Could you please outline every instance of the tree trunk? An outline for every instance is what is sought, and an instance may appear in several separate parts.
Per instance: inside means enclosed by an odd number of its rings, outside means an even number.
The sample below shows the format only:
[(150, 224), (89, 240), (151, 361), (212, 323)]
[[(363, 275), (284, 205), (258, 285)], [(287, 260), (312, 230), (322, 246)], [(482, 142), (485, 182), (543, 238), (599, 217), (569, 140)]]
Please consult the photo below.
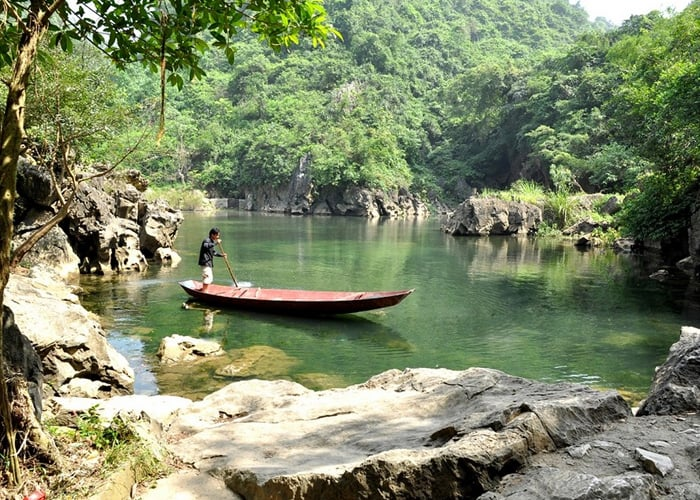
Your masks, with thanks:
[[(14, 209), (16, 194), (17, 165), (24, 136), (24, 113), (26, 97), (26, 90), (39, 43), (48, 28), (48, 22), (51, 12), (42, 9), (40, 1), (32, 0), (31, 13), (24, 27), (24, 31), (19, 43), (17, 55), (11, 78), (8, 84), (7, 98), (0, 136), (0, 311), (4, 303), (4, 292), (9, 279), (12, 248)], [(0, 412), (4, 429), (6, 450), (0, 450), (9, 460), (9, 470), (12, 480), (18, 484), (20, 480), (20, 471), (7, 384), (7, 375), (2, 357), (0, 356)], [(0, 354), (3, 352), (3, 340), (4, 324), (0, 318)]]

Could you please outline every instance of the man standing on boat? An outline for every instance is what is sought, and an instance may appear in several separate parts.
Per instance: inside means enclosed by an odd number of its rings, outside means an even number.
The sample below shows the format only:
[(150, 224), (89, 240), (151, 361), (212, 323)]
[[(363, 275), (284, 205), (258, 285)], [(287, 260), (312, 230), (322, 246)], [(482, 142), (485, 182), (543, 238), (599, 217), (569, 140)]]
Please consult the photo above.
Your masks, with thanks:
[(209, 231), (209, 235), (201, 244), (198, 263), (201, 267), (202, 271), (202, 291), (206, 291), (208, 287), (213, 281), (213, 265), (214, 257), (226, 257), (226, 253), (218, 253), (216, 250), (216, 245), (220, 243), (220, 232), (218, 228), (214, 227)]

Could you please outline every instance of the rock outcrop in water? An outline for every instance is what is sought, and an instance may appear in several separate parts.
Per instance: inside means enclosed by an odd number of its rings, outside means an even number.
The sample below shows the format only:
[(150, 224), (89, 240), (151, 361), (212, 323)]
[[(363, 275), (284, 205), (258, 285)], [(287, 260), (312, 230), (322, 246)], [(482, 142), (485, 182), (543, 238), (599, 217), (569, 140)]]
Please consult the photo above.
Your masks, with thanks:
[[(109, 344), (106, 333), (99, 322), (99, 318), (85, 310), (71, 287), (52, 279), (49, 275), (37, 271), (29, 277), (12, 275), (5, 290), (4, 305), (11, 310), (19, 333), (29, 341), (40, 358), (44, 384), (36, 390), (46, 398), (61, 395), (67, 395), (94, 398), (102, 398), (133, 393), (134, 373), (127, 360)], [(21, 365), (28, 366), (34, 362), (32, 351), (26, 351)], [(30, 380), (30, 384), (41, 385), (35, 380)]]
[(453, 213), (448, 216), (442, 225), (442, 231), (455, 236), (519, 235), (526, 235), (534, 233), (542, 220), (542, 210), (537, 206), (520, 202), (508, 202), (494, 198), (481, 198), (471, 197), (460, 204)]
[(650, 392), (638, 411), (638, 415), (677, 415), (690, 412), (700, 411), (700, 329), (688, 327), (683, 327), (681, 331), (680, 340), (671, 346), (669, 356), (664, 365), (657, 370)]
[(410, 217), (428, 217), (430, 208), (418, 197), (405, 189), (398, 189), (387, 191), (357, 187), (330, 189), (318, 192), (309, 173), (309, 159), (304, 157), (293, 173), (287, 186), (277, 187), (265, 186), (247, 191), (239, 207), (245, 210), (300, 215), (330, 215), (353, 216), (372, 218), (381, 217), (397, 218)]

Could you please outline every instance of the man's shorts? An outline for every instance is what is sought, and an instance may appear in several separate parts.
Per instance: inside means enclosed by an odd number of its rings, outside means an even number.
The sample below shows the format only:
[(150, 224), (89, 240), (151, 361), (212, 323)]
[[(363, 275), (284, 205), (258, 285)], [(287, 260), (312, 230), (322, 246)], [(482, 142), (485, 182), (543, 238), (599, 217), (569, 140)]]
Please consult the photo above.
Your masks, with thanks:
[(201, 266), (202, 272), (202, 283), (207, 285), (212, 283), (213, 281), (213, 271), (211, 267), (207, 266)]

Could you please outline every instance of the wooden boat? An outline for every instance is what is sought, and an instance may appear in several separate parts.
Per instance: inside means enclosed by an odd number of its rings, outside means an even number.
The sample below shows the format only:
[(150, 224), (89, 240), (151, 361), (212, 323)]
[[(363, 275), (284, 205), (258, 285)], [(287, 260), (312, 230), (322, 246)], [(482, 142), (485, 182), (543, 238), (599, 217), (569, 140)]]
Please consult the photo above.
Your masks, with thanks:
[(230, 307), (265, 312), (301, 315), (321, 316), (353, 313), (393, 306), (400, 302), (413, 291), (413, 289), (397, 291), (369, 291), (365, 292), (317, 291), (252, 287), (239, 287), (210, 284), (206, 291), (201, 291), (201, 281), (187, 280), (178, 283), (194, 300), (223, 307)]

